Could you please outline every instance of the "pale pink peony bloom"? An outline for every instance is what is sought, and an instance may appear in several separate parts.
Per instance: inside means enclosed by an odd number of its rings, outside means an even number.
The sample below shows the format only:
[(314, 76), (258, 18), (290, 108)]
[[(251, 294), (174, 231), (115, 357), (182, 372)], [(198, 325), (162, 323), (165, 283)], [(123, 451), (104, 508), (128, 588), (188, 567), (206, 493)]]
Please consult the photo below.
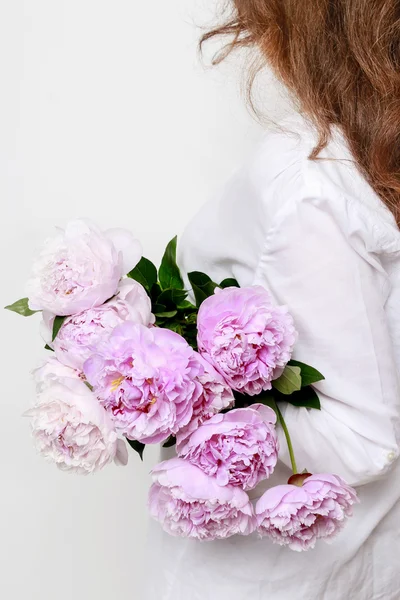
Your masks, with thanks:
[(151, 312), (151, 301), (144, 288), (137, 282), (131, 279), (125, 279), (120, 282), (116, 295), (112, 300), (100, 306), (89, 309), (78, 314), (67, 317), (53, 342), (51, 342), (54, 316), (43, 312), (42, 334), (47, 344), (53, 348), (58, 359), (63, 363), (82, 372), (84, 362), (95, 352), (99, 344), (108, 337), (116, 326), (127, 320), (147, 326), (154, 323), (155, 319)]
[(218, 414), (203, 423), (186, 441), (180, 449), (179, 455), (198, 467), (208, 475), (215, 476), (218, 484), (239, 486), (246, 490), (252, 489), (261, 481), (269, 477), (273, 472), (277, 462), (279, 445), (275, 428), (276, 414), (271, 408), (260, 404), (256, 404), (248, 408), (235, 409), (225, 414)]
[(167, 329), (157, 328), (147, 328), (141, 325), (125, 322), (114, 330), (106, 342), (100, 344), (97, 353), (91, 356), (84, 364), (84, 372), (99, 400), (113, 418), (117, 431), (133, 440), (138, 440), (144, 443), (157, 443), (166, 439), (188, 424), (192, 417), (193, 409), (202, 391), (198, 378), (203, 369), (194, 352), (181, 336)]
[(38, 394), (46, 388), (60, 380), (60, 379), (67, 378), (82, 380), (79, 371), (73, 369), (63, 364), (52, 354), (38, 367), (32, 371), (33, 380), (36, 386), (36, 390)]
[(204, 369), (198, 376), (198, 380), (202, 387), (202, 392), (193, 406), (193, 415), (191, 420), (188, 425), (179, 430), (176, 435), (178, 451), (186, 439), (199, 427), (201, 423), (223, 410), (233, 406), (235, 400), (231, 389), (219, 373), (196, 352), (197, 357)]
[(33, 265), (31, 276), (27, 285), (27, 293), (29, 300), (29, 305), (32, 310), (44, 310), (56, 315), (63, 316), (79, 313), (87, 309), (101, 305), (116, 293), (120, 278), (133, 268), (141, 258), (141, 248), (139, 242), (126, 230), (110, 230), (102, 233), (91, 221), (77, 220), (67, 224), (65, 230), (59, 229), (55, 237), (47, 240)]
[(61, 364), (53, 357), (34, 372), (38, 395), (34, 407), (26, 412), (26, 416), (31, 417), (32, 433), (37, 450), (47, 459), (54, 462), (62, 470), (82, 474), (88, 474), (99, 470), (114, 460), (118, 464), (126, 464), (128, 459), (125, 442), (118, 439), (113, 423), (110, 417), (75, 371)]
[(189, 462), (179, 458), (175, 458), (164, 462), (155, 467), (152, 472), (154, 483), (149, 492), (149, 507), (151, 516), (160, 523), (165, 531), (171, 535), (204, 540), (224, 539), (237, 534), (248, 535), (254, 531), (255, 524), (252, 505), (247, 494), (241, 488), (230, 486), (219, 486), (215, 478), (210, 477)]
[(255, 509), (259, 533), (270, 538), (276, 543), (289, 546), (292, 550), (301, 551), (313, 548), (319, 538), (329, 541), (342, 529), (347, 518), (352, 515), (352, 507), (358, 500), (355, 490), (348, 485), (340, 477), (328, 474), (308, 475), (301, 486), (293, 485), (281, 485), (267, 490), (257, 503)]
[(197, 322), (198, 326), (198, 342), (199, 352), (219, 371), (234, 390), (250, 395), (256, 395), (265, 390), (271, 389), (271, 381), (280, 376), (285, 365), (290, 360), (296, 336), (293, 320), (285, 306), (275, 306), (267, 290), (259, 285), (245, 288), (235, 288), (217, 289), (215, 294), (206, 299), (200, 306)]

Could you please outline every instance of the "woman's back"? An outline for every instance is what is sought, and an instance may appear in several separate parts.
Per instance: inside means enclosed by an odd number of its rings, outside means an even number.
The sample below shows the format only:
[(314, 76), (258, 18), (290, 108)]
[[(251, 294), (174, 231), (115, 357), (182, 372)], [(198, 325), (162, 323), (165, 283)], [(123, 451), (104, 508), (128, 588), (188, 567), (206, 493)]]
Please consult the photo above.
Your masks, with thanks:
[[(183, 600), (265, 600), (284, 600), (399, 599), (400, 585), (396, 551), (400, 546), (398, 523), (400, 518), (398, 445), (400, 404), (398, 374), (400, 367), (400, 319), (397, 308), (400, 302), (400, 235), (393, 216), (359, 173), (338, 129), (318, 161), (307, 160), (316, 142), (316, 133), (298, 116), (282, 124), (282, 129), (270, 133), (247, 165), (230, 182), (220, 200), (207, 204), (187, 229), (179, 251), (184, 271), (198, 270), (206, 272), (216, 281), (235, 276), (241, 285), (261, 284), (270, 289), (280, 303), (288, 303), (300, 335), (294, 357), (316, 366), (325, 376), (325, 381), (317, 385), (322, 407), (320, 412), (286, 406), (285, 417), (291, 432), (300, 470), (336, 473), (357, 487), (361, 502), (347, 526), (330, 547), (321, 543), (315, 551), (299, 554), (253, 536), (209, 543), (172, 539), (154, 527), (151, 551), (152, 590), (148, 598)], [(251, 493), (254, 499), (266, 488), (287, 481), (289, 460), (281, 441), (281, 462), (272, 477)]]

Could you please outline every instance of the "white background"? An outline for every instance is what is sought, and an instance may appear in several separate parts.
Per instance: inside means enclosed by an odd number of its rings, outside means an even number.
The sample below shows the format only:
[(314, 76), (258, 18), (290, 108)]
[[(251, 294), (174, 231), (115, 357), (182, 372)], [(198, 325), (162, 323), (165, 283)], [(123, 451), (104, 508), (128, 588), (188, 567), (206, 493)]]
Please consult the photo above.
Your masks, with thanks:
[[(63, 225), (70, 217), (91, 216), (102, 227), (127, 226), (143, 241), (145, 254), (157, 262), (167, 241), (181, 231), (202, 203), (209, 199), (242, 161), (263, 133), (249, 115), (240, 96), (241, 68), (238, 60), (216, 70), (203, 69), (195, 52), (200, 26), (209, 24), (215, 7), (215, 0), (0, 0), (0, 99), (1, 307), (23, 296), (32, 253), (56, 225)], [(84, 478), (66, 475), (36, 456), (31, 444), (28, 421), (20, 416), (34, 398), (29, 373), (44, 353), (38, 333), (39, 317), (26, 318), (1, 310), (0, 527), (0, 597), (5, 600), (44, 600), (137, 598), (143, 588), (142, 573), (146, 523), (146, 496), (151, 465), (156, 459), (156, 450), (150, 452), (143, 466), (132, 452), (127, 469), (111, 467), (96, 476)], [(280, 111), (282, 101), (272, 83), (266, 90), (265, 107)]]

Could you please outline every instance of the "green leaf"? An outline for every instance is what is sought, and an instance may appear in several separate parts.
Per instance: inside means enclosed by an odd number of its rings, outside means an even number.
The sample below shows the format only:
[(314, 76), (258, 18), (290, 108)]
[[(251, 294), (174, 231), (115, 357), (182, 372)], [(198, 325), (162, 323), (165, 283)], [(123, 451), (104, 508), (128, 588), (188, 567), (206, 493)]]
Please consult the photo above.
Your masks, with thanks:
[[(177, 307), (180, 307), (181, 305), (185, 305), (188, 292), (185, 290), (181, 290), (173, 289), (172, 292), (172, 300)], [(190, 303), (188, 305), (192, 306)]]
[(186, 316), (186, 323), (189, 325), (196, 325), (197, 321), (197, 310), (196, 312), (192, 312)]
[[(268, 391), (263, 391), (257, 395), (253, 396), (244, 395), (239, 393), (235, 391), (233, 392), (235, 399), (235, 408), (240, 406), (245, 407), (260, 403), (270, 407), (276, 412), (276, 403), (275, 399), (280, 396), (280, 393), (276, 390), (266, 390)], [(283, 399), (286, 399), (286, 396), (282, 396)]]
[(240, 287), (240, 286), (236, 279), (232, 278), (226, 278), (228, 279), (224, 279), (219, 285), (222, 289), (229, 287)]
[(47, 343), (44, 347), (45, 349), (50, 351), (54, 352), (53, 348), (51, 348)]
[(174, 309), (180, 304), (184, 302), (187, 296), (187, 292), (185, 290), (181, 290), (170, 288), (165, 290), (159, 295), (156, 302), (162, 304), (169, 308)]
[(170, 288), (177, 288), (183, 291), (184, 285), (176, 259), (177, 237), (175, 236), (168, 244), (161, 262), (158, 275), (162, 290)]
[(311, 386), (307, 386), (296, 392), (288, 396), (282, 397), (281, 399), (297, 407), (305, 407), (307, 408), (321, 410), (321, 406), (319, 398), (315, 390)]
[[(171, 322), (166, 321), (163, 325), (164, 328), (168, 329), (177, 333), (182, 336), (183, 332), (182, 326), (180, 323), (174, 322), (175, 321)], [(185, 340), (189, 343), (189, 338)], [(183, 337), (187, 338), (187, 334)]]
[(155, 316), (158, 318), (172, 318), (177, 315), (177, 310), (172, 310), (174, 311), (169, 311), (157, 313), (155, 313)]
[(194, 271), (188, 274), (189, 281), (192, 287), (196, 302), (198, 308), (204, 300), (209, 297), (213, 295), (216, 287), (218, 287), (216, 283), (211, 280), (210, 277), (203, 273)]
[(150, 296), (150, 292), (153, 286), (157, 281), (157, 270), (155, 266), (151, 261), (144, 257), (142, 257), (138, 264), (137, 264), (133, 270), (128, 273), (128, 277), (133, 279), (140, 283), (144, 287)]
[(154, 314), (160, 314), (167, 311), (167, 309), (165, 305), (159, 304), (157, 303), (153, 305), (152, 310)]
[[(185, 300), (186, 301), (180, 302), (181, 303), (177, 304), (177, 308), (181, 310), (196, 310), (196, 306), (194, 305), (190, 302)], [(197, 315), (197, 310), (196, 313)]]
[(312, 384), (320, 381), (326, 379), (319, 371), (312, 367), (304, 363), (294, 360), (290, 360), (288, 365), (298, 367), (301, 369), (302, 387), (306, 387)]
[(54, 341), (56, 337), (66, 318), (65, 316), (56, 316), (54, 319), (52, 335), (52, 341)]
[(160, 286), (159, 283), (156, 282), (151, 288), (150, 295), (151, 298), (153, 303), (156, 303), (159, 296), (161, 295), (162, 291)]
[(175, 331), (175, 333), (179, 333), (179, 335), (183, 336), (189, 345), (190, 345), (190, 332), (187, 331), (182, 324), (177, 321), (172, 320), (174, 321), (165, 321), (164, 325), (165, 329), (169, 329), (171, 331)]
[(146, 445), (136, 440), (131, 440), (127, 438), (126, 439), (128, 443), (134, 451), (135, 450), (139, 455), (141, 460), (143, 461), (143, 453)]
[(282, 394), (289, 395), (296, 391), (300, 390), (302, 385), (301, 372), (300, 367), (287, 365), (284, 371), (280, 377), (272, 382), (272, 386), (276, 389)]
[(29, 308), (28, 303), (28, 298), (23, 298), (10, 305), (6, 306), (5, 309), (14, 312), (21, 315), (25, 317), (31, 316), (36, 313), (41, 311), (33, 311)]
[(163, 448), (168, 448), (173, 447), (176, 443), (176, 439), (175, 437), (171, 435), (163, 444)]

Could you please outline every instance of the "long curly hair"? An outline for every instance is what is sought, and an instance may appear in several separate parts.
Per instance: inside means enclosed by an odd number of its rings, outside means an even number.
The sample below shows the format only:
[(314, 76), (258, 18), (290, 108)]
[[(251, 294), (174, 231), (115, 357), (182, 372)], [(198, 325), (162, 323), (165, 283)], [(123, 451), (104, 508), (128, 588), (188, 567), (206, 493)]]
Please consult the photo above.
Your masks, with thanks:
[(226, 36), (227, 42), (214, 58), (214, 63), (220, 62), (237, 47), (257, 47), (265, 61), (298, 100), (301, 110), (315, 125), (319, 134), (319, 141), (309, 158), (315, 159), (330, 139), (332, 125), (340, 126), (358, 167), (400, 224), (400, 0), (230, 0), (227, 5), (228, 15), (224, 24), (204, 34), (201, 44), (214, 37)]

